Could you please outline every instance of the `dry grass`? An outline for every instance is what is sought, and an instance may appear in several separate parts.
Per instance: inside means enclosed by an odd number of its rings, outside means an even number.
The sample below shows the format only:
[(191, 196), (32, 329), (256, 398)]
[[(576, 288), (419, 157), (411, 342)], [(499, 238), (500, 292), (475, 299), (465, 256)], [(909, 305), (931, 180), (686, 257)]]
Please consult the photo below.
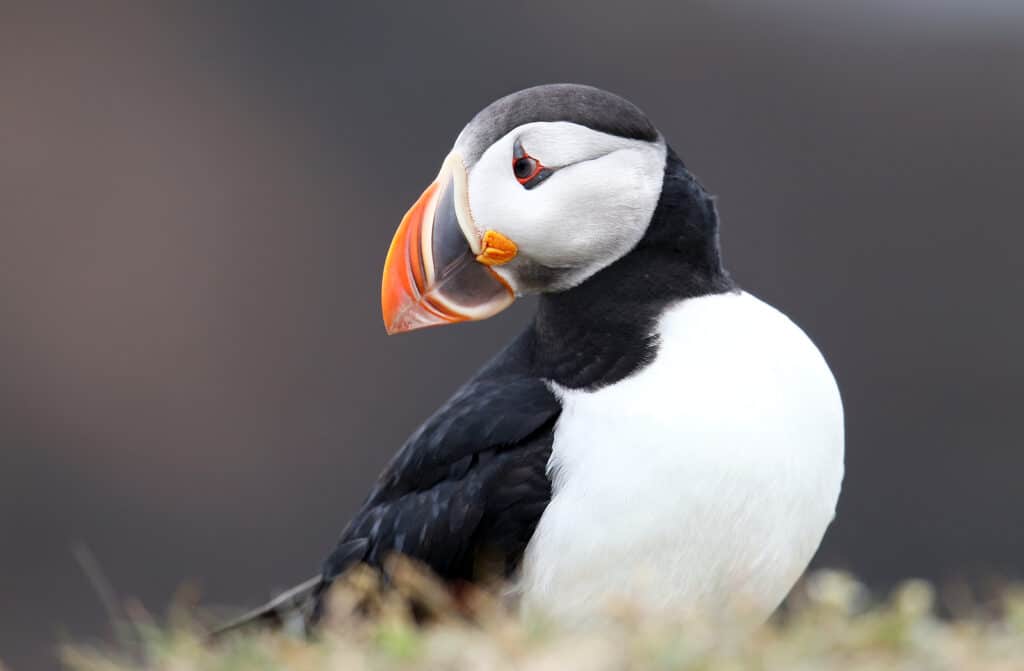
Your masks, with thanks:
[[(62, 650), (66, 666), (76, 671), (121, 671), (138, 668), (165, 671), (319, 670), (334, 669), (377, 671), (434, 669), (465, 670), (600, 671), (604, 670), (675, 669), (699, 671), (902, 670), (999, 671), (1024, 670), (1024, 588), (1009, 588), (1001, 605), (985, 614), (944, 620), (934, 616), (933, 589), (921, 581), (906, 582), (885, 601), (869, 605), (865, 589), (845, 574), (824, 572), (812, 575), (790, 600), (788, 612), (748, 635), (700, 626), (647, 620), (622, 612), (588, 631), (566, 631), (541, 621), (523, 621), (483, 591), (469, 594), (457, 604), (444, 589), (406, 563), (395, 567), (397, 591), (381, 593), (371, 572), (356, 572), (333, 594), (332, 611), (338, 613), (313, 643), (283, 634), (258, 633), (240, 634), (211, 646), (196, 625), (178, 621), (166, 627), (134, 624), (138, 640), (131, 651), (116, 653), (78, 645)], [(428, 614), (432, 623), (421, 627), (414, 622), (412, 611)]]

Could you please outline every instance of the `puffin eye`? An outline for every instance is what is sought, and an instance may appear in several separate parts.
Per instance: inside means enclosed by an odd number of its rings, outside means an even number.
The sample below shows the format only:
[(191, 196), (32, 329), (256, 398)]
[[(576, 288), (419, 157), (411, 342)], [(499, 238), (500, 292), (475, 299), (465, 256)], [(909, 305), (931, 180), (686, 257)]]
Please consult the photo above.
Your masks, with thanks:
[(522, 183), (528, 181), (535, 173), (539, 168), (539, 163), (533, 157), (524, 156), (513, 160), (513, 171), (517, 179)]
[(554, 171), (545, 167), (535, 158), (526, 153), (521, 144), (517, 141), (514, 146), (514, 153), (512, 163), (513, 173), (519, 183), (526, 189), (532, 189), (548, 178)]

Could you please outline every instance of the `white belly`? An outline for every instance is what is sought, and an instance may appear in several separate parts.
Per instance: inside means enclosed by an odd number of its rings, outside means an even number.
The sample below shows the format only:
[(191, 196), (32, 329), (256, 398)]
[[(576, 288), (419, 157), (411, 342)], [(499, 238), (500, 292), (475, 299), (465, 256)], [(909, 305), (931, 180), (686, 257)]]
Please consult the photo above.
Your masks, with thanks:
[(832, 374), (814, 344), (786, 316), (745, 292), (686, 300), (667, 311), (658, 324), (660, 344), (655, 361), (626, 380), (593, 392), (554, 388), (563, 402), (549, 466), (554, 494), (525, 553), (519, 586), (526, 607), (540, 608), (566, 622), (590, 617), (623, 602), (635, 608), (698, 617), (767, 616), (779, 603), (808, 564), (834, 514), (843, 472), (843, 417), (840, 397)]

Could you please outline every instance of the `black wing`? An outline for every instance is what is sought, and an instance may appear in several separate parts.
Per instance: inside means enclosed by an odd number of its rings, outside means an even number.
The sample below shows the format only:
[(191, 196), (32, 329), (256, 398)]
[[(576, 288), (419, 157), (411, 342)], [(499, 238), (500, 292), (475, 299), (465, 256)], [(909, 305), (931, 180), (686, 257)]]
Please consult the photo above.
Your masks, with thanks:
[(474, 579), (481, 558), (492, 568), (497, 558), (506, 574), (515, 569), (552, 494), (546, 471), (551, 452), (554, 424), (562, 407), (543, 381), (529, 374), (529, 336), (522, 337), (487, 365), (413, 434), (380, 477), (367, 500), (341, 536), (337, 548), (323, 564), (324, 586), (358, 561), (378, 566), (388, 554), (397, 552), (419, 559), (444, 579)]
[(534, 335), (529, 329), (478, 373), (412, 435), (390, 463), (324, 563), (321, 576), (288, 591), (267, 604), (212, 632), (214, 638), (239, 630), (264, 626), (304, 631), (319, 618), (324, 591), (337, 576), (359, 561), (378, 566), (393, 551), (421, 560), (444, 579), (474, 579), (480, 560), (492, 571), (499, 561), (506, 575), (516, 568), (552, 493), (546, 471), (551, 452), (554, 425), (562, 408), (543, 380), (531, 374)]

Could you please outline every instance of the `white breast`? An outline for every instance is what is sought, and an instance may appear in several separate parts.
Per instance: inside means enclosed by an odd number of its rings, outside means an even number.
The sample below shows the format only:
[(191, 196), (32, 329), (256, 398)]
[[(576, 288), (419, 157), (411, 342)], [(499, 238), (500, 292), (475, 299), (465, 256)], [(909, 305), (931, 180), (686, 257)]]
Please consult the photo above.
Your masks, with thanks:
[(827, 364), (809, 338), (783, 314), (746, 293), (736, 293), (686, 300), (668, 310), (657, 325), (660, 344), (655, 361), (625, 380), (593, 392), (554, 388), (563, 403), (549, 466), (554, 494), (526, 551), (519, 585), (526, 606), (542, 608), (565, 622), (587, 618), (623, 601), (635, 607), (702, 617), (731, 617), (741, 613), (763, 618), (773, 611), (808, 564), (833, 516), (843, 473), (843, 416), (839, 392)]

